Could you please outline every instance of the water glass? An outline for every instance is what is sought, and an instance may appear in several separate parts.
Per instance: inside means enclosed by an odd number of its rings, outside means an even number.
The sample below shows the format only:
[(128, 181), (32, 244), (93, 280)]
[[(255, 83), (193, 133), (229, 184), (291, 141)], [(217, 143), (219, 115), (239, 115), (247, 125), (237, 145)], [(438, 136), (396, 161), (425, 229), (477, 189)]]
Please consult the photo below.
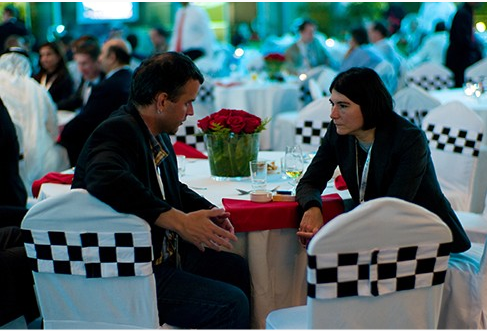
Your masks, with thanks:
[(182, 177), (185, 175), (186, 165), (186, 156), (182, 155), (177, 155), (177, 163), (179, 176)]
[(250, 168), (251, 179), (252, 185), (252, 191), (265, 191), (267, 187), (267, 161), (251, 161), (249, 162)]

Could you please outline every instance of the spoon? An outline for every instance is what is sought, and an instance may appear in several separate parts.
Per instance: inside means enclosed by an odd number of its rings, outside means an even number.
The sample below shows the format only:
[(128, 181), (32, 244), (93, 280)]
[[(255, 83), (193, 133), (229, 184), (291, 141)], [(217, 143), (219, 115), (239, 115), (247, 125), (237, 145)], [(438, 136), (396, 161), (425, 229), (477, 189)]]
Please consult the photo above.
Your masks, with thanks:
[[(236, 189), (239, 193), (239, 195), (244, 195), (248, 194), (252, 192), (252, 190), (244, 190), (236, 188)], [(270, 191), (270, 192), (274, 192), (281, 186), (279, 185), (277, 186), (271, 190)]]

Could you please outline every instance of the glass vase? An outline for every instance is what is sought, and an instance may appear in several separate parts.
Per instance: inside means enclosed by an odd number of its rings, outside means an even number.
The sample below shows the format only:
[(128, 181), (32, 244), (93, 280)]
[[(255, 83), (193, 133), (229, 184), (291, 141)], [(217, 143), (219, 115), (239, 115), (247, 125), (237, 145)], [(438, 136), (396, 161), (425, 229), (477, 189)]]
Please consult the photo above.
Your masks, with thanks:
[(204, 140), (206, 145), (212, 178), (218, 181), (248, 179), (250, 176), (250, 171), (249, 162), (253, 160), (257, 160), (259, 151), (259, 133), (249, 134), (237, 134), (232, 133), (228, 134), (204, 134)]

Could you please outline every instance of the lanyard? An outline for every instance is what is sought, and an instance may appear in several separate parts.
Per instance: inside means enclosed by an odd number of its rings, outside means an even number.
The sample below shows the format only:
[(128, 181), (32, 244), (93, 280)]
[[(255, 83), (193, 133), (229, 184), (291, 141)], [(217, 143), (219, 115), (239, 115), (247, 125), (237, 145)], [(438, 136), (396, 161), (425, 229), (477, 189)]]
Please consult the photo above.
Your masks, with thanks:
[(356, 139), (355, 143), (356, 157), (356, 168), (357, 184), (359, 188), (359, 202), (361, 205), (364, 201), (366, 187), (369, 169), (371, 154), (372, 149), (373, 145), (372, 144), (367, 153), (367, 157), (363, 168), (361, 180), (359, 184), (359, 175), (358, 154), (358, 143)]
[(46, 88), (48, 90), (49, 90), (57, 77), (57, 74), (53, 75), (47, 82), (47, 74), (43, 74), (41, 78), (40, 84)]

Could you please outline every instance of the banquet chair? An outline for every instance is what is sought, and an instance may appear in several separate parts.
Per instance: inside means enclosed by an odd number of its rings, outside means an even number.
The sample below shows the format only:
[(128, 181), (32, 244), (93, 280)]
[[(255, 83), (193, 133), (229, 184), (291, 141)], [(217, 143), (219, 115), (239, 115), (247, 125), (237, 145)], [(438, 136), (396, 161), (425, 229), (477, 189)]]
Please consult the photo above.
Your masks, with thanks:
[(193, 107), (195, 114), (193, 117), (195, 117), (199, 119), (209, 115), (214, 112), (214, 88), (215, 84), (213, 80), (209, 77), (205, 76), (205, 80), (199, 89), (198, 94), (196, 98), (193, 103)]
[(438, 328), (441, 329), (487, 329), (487, 243), (474, 243), (468, 251), (460, 253), (451, 254), (444, 286)]
[(295, 136), (295, 144), (301, 145), (303, 152), (314, 152), (318, 149), (330, 123), (331, 107), (328, 97), (323, 97), (312, 102), (299, 113), (294, 130)]
[(316, 79), (310, 79), (308, 83), (311, 96), (313, 101), (321, 98), (325, 95), (324, 94), (321, 87), (319, 85)]
[(313, 96), (312, 98), (310, 87), (310, 83), (309, 85), (310, 80), (314, 80), (317, 81), (321, 74), (325, 72), (326, 72), (327, 66), (323, 65), (322, 65), (312, 68), (305, 73), (305, 79), (301, 82), (300, 89), (300, 100), (302, 104), (302, 105), (306, 105), (313, 101)]
[(340, 215), (325, 224), (312, 239), (307, 247), (308, 261), (307, 274), (308, 292), (307, 305), (276, 310), (271, 312), (266, 319), (266, 328), (271, 329), (422, 329), (436, 328), (440, 311), (440, 305), (444, 279), (448, 264), (450, 243), (452, 239), (451, 232), (445, 223), (436, 215), (420, 206), (395, 198), (386, 197), (367, 201), (349, 212)]
[(308, 104), (298, 111), (284, 112), (278, 114), (275, 119), (275, 128), (273, 132), (273, 150), (285, 150), (286, 146), (297, 144), (301, 145), (303, 151), (315, 151), (319, 145), (320, 141), (323, 136), (330, 121), (331, 106), (328, 97), (325, 96)]
[(330, 95), (329, 89), (331, 85), (331, 84), (338, 73), (338, 72), (328, 67), (325, 67), (319, 75), (317, 79), (318, 86), (322, 89), (323, 95)]
[(486, 78), (487, 80), (487, 58), (485, 58), (468, 67), (465, 71), (465, 82), (477, 83), (482, 82), (485, 84), (487, 83)]
[(383, 60), (377, 66), (373, 68), (379, 76), (383, 82), (390, 94), (394, 94), (396, 92), (398, 84), (398, 76), (394, 67), (389, 61)]
[(150, 227), (145, 221), (133, 215), (119, 213), (84, 190), (74, 189), (67, 193), (38, 202), (26, 214), (21, 224), (26, 252), (32, 266), (35, 290), (41, 316), (46, 329), (96, 329), (159, 328), (159, 323), (157, 305), (155, 280), (152, 268), (153, 259)]
[(471, 242), (484, 244), (487, 240), (487, 193), (485, 196), (485, 202), (483, 211), (481, 213), (469, 212), (460, 211), (456, 212), (458, 218), (461, 224), (468, 236)]
[(479, 158), (484, 128), (483, 120), (472, 110), (459, 101), (453, 101), (441, 105), (431, 110), (423, 119), (422, 128), (425, 132), (428, 139), (432, 158), (440, 186), (455, 211), (471, 211), (473, 206), (475, 187), (475, 180), (484, 169), (486, 165), (479, 162)]
[(179, 127), (177, 132), (173, 135), (170, 135), (171, 142), (174, 144), (177, 141), (184, 143), (196, 149), (201, 152), (206, 151), (206, 147), (204, 141), (204, 137), (201, 130), (197, 125), (197, 122), (200, 117), (192, 116), (188, 116), (184, 123)]
[(453, 88), (454, 84), (454, 79), (452, 71), (446, 67), (440, 64), (432, 62), (425, 62), (418, 67), (410, 71), (408, 71), (404, 74), (406, 86), (416, 85), (426, 90), (437, 90)]
[(428, 111), (441, 105), (440, 101), (430, 95), (420, 87), (412, 85), (403, 88), (394, 95), (394, 108), (395, 112), (406, 118), (421, 128), (422, 120)]

